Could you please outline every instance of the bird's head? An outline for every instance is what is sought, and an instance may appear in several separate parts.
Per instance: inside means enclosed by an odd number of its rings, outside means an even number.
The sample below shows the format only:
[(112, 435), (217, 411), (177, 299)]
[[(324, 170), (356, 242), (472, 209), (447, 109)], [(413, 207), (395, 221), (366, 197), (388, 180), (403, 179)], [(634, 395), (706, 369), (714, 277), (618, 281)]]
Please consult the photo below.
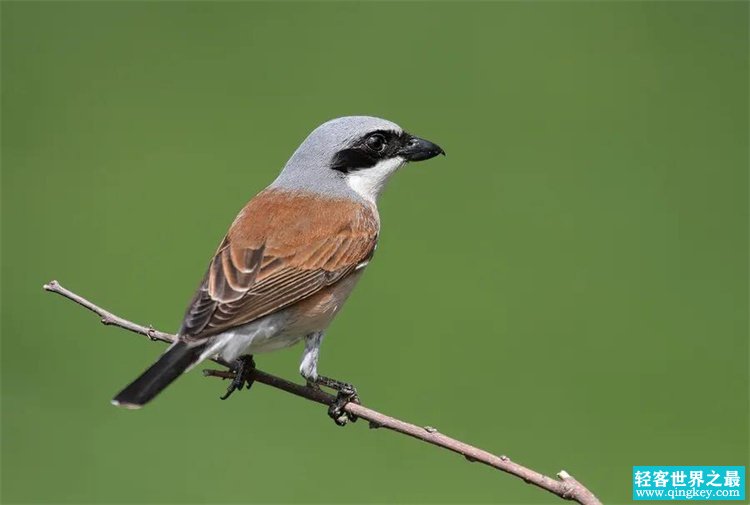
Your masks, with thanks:
[(445, 152), (438, 145), (406, 132), (396, 124), (380, 118), (365, 116), (348, 116), (331, 120), (317, 127), (302, 143), (287, 163), (274, 186), (289, 189), (318, 191), (331, 197), (356, 195), (374, 203), (390, 176), (407, 162), (427, 160)]

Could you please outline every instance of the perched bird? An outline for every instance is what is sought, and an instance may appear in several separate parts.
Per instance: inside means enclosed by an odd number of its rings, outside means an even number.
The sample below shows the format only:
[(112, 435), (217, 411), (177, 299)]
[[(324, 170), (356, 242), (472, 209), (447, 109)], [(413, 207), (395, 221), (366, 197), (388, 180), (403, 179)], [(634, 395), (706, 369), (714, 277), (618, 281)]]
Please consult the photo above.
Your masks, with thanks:
[(348, 385), (319, 375), (317, 369), (319, 350), (326, 329), (349, 295), (374, 254), (380, 229), (377, 200), (387, 180), (407, 162), (424, 160), (446, 153), (436, 144), (407, 133), (394, 123), (375, 117), (353, 116), (334, 119), (316, 128), (295, 151), (275, 181), (251, 200), (239, 213), (209, 264), (208, 270), (188, 307), (176, 341), (149, 369), (114, 397), (112, 404), (128, 408), (138, 408), (147, 403), (184, 372), (203, 360), (215, 357), (233, 364), (237, 375), (225, 397), (235, 389), (242, 387), (254, 365), (251, 355), (285, 348), (304, 340), (304, 349), (299, 372), (310, 383), (346, 390)]

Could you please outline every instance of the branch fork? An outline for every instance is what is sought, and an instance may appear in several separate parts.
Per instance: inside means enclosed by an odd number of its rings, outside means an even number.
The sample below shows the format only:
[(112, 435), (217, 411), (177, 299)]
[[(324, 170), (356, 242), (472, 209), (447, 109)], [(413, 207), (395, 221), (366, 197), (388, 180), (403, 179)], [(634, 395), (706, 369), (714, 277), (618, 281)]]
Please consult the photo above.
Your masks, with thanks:
[[(442, 434), (432, 426), (418, 426), (381, 413), (354, 402), (349, 402), (342, 408), (347, 414), (367, 420), (371, 429), (385, 428), (459, 454), (470, 462), (478, 462), (500, 470), (567, 500), (574, 501), (582, 505), (602, 505), (594, 494), (564, 470), (559, 472), (554, 479), (519, 464), (504, 455), (498, 456)], [(175, 335), (157, 330), (151, 326), (143, 326), (121, 318), (62, 286), (54, 280), (43, 286), (46, 291), (58, 294), (80, 305), (98, 315), (104, 325), (119, 327), (145, 336), (151, 340), (172, 343), (176, 339)], [(257, 369), (252, 371), (252, 377), (255, 381), (320, 404), (330, 406), (337, 398), (321, 390), (298, 384)], [(227, 379), (236, 377), (233, 371), (213, 370), (204, 370), (203, 375)], [(231, 364), (215, 358), (215, 363), (227, 367)]]

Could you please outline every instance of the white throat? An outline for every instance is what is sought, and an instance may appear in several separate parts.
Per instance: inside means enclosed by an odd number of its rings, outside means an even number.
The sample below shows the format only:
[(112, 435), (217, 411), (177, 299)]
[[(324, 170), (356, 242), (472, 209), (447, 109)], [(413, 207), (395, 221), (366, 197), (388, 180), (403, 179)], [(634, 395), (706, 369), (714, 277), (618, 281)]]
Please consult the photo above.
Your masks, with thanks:
[(347, 174), (346, 178), (348, 186), (365, 199), (372, 203), (376, 202), (390, 176), (394, 174), (406, 161), (401, 157), (394, 157), (379, 162), (372, 167), (355, 171)]

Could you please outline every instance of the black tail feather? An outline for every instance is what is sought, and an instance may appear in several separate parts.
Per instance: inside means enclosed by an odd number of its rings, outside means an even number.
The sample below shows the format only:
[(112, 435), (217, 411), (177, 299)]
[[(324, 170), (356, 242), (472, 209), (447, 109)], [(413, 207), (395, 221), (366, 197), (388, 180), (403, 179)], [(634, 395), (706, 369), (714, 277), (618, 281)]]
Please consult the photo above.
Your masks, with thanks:
[(198, 361), (204, 346), (192, 347), (183, 342), (178, 342), (170, 347), (158, 360), (134, 381), (122, 390), (112, 401), (113, 405), (132, 409), (139, 408), (151, 400), (192, 365)]

